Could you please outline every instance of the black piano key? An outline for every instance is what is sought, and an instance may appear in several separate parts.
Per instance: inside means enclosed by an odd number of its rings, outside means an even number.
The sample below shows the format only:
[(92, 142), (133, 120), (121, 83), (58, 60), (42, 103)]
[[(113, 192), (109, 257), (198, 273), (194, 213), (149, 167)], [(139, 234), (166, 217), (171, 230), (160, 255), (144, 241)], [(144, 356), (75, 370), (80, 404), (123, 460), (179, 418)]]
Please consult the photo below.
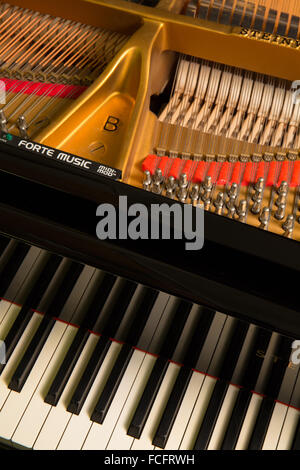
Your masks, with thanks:
[[(59, 256), (51, 255), (47, 261), (39, 275), (38, 279), (36, 280), (31, 288), (17, 317), (5, 338), (6, 352), (6, 363), (9, 360), (17, 344), (34, 313), (34, 309), (37, 309), (38, 306), (62, 260)], [(0, 366), (0, 375), (5, 366), (4, 364)]]
[(219, 413), (222, 407), (223, 402), (228, 389), (228, 383), (224, 381), (219, 380), (215, 385), (211, 398), (202, 423), (200, 431), (198, 434), (196, 442), (193, 448), (195, 450), (202, 450), (207, 449), (208, 445), (214, 429)]
[(127, 434), (135, 438), (139, 439), (141, 435), (147, 420), (165, 374), (169, 364), (168, 360), (160, 356), (156, 361), (146, 385), (145, 389), (136, 409), (135, 413), (127, 430)]
[(237, 363), (245, 338), (249, 328), (249, 324), (241, 321), (237, 320), (234, 325), (227, 349), (225, 357), (219, 374), (219, 378), (225, 381), (229, 381), (231, 378)]
[(214, 317), (215, 312), (208, 309), (203, 309), (194, 328), (194, 333), (189, 343), (188, 349), (183, 359), (184, 367), (181, 368), (177, 377), (168, 401), (158, 427), (152, 443), (157, 446), (163, 448), (165, 447), (186, 391), (193, 372), (192, 368), (195, 368), (208, 332)]
[(84, 330), (79, 330), (76, 335), (72, 342), (62, 363), (58, 371), (44, 400), (47, 403), (53, 406), (56, 406), (59, 400), (67, 382), (89, 337), (90, 333)]
[(5, 250), (8, 246), (10, 242), (10, 239), (6, 237), (2, 236), (0, 236), (0, 258), (1, 256), (4, 252)]
[(270, 331), (259, 329), (258, 335), (255, 339), (252, 349), (251, 356), (244, 369), (244, 374), (241, 378), (240, 385), (246, 387), (239, 390), (238, 396), (233, 409), (228, 426), (226, 430), (221, 448), (225, 450), (234, 450), (248, 409), (252, 396), (251, 390), (255, 387), (263, 362), (263, 357), (256, 352), (260, 351), (266, 351), (272, 334)]
[(287, 36), (291, 38), (296, 39), (298, 38), (299, 30), (299, 26), (300, 18), (296, 16), (293, 15), (291, 19), (291, 21), (290, 26), (288, 31)]
[(84, 266), (74, 262), (71, 262), (61, 281), (60, 286), (55, 294), (46, 310), (46, 314), (40, 324), (29, 344), (17, 368), (12, 377), (8, 387), (17, 392), (21, 392), (22, 389), (38, 357), (54, 326), (56, 321), (53, 317), (60, 313), (66, 301), (74, 287), (84, 267)]
[(294, 450), (300, 450), (300, 419), (299, 419), (295, 434), (291, 449)]
[(277, 16), (277, 11), (273, 9), (270, 9), (268, 13), (268, 16), (266, 21), (265, 32), (269, 33), (273, 33), (274, 32), (275, 24)]
[(117, 278), (106, 273), (85, 315), (85, 318), (79, 330), (76, 334), (57, 373), (44, 400), (47, 403), (56, 406), (73, 371), (83, 349), (90, 335), (89, 330), (93, 330), (96, 322), (108, 297), (111, 290)]
[(6, 264), (3, 268), (0, 278), (0, 297), (4, 297), (5, 294), (8, 288), (20, 267), (29, 251), (31, 247), (22, 243), (18, 243), (11, 256)]
[(280, 390), (281, 384), (286, 371), (286, 367), (288, 366), (291, 350), (291, 345), (294, 339), (280, 335), (279, 342), (276, 349), (278, 358), (278, 361), (276, 357), (272, 365), (272, 370), (268, 381), (266, 387), (263, 392), (267, 396), (276, 399)]
[(208, 21), (218, 22), (218, 18), (220, 14), (220, 9), (222, 5), (223, 1), (224, 0), (214, 0), (210, 9), (208, 19), (210, 20)]
[(234, 326), (233, 334), (230, 339), (230, 343), (226, 353), (219, 376), (220, 380), (216, 383), (199, 431), (194, 446), (194, 450), (206, 449), (209, 443), (216, 422), (226, 394), (229, 386), (228, 382), (231, 378), (239, 358), (249, 326), (250, 325), (243, 322), (237, 321)]
[(227, 25), (229, 26), (232, 13), (233, 7), (233, 1), (235, 0), (226, 0), (221, 16), (219, 19), (219, 23)]
[(221, 448), (224, 450), (234, 450), (236, 446), (243, 424), (253, 393), (248, 389), (243, 388), (239, 392), (230, 420), (229, 424), (227, 428)]
[(141, 334), (145, 326), (158, 295), (158, 291), (148, 289), (135, 315), (133, 323), (128, 330), (126, 336), (122, 339), (128, 344), (124, 344), (115, 364), (101, 394), (92, 414), (91, 420), (102, 424), (105, 418), (114, 397), (117, 391), (133, 352), (132, 346), (137, 344)]
[(103, 329), (102, 335), (98, 341), (85, 370), (76, 388), (67, 408), (68, 411), (74, 414), (79, 414), (83, 406), (100, 368), (105, 358), (107, 352), (111, 343), (108, 337), (114, 337), (124, 317), (133, 295), (138, 285), (130, 281), (126, 281), (119, 293), (118, 298), (113, 308), (108, 322)]
[(276, 33), (279, 35), (284, 36), (286, 35), (287, 27), (289, 19), (289, 17), (288, 13), (283, 13), (283, 11), (280, 15)]
[(255, 5), (254, 3), (247, 3), (246, 8), (244, 15), (244, 17), (241, 25), (245, 28), (250, 28), (252, 24), (254, 15)]
[(175, 385), (173, 388), (163, 415), (156, 433), (152, 442), (152, 444), (160, 448), (164, 449), (166, 445), (174, 423), (184, 396), (193, 373), (192, 369), (186, 366), (182, 366), (176, 379)]
[(105, 336), (115, 337), (118, 329), (124, 317), (128, 307), (137, 288), (137, 284), (133, 282), (129, 281), (125, 281), (125, 282), (120, 292), (110, 315), (107, 323), (103, 329), (102, 334)]
[(256, 384), (263, 362), (264, 357), (264, 353), (267, 349), (272, 336), (272, 332), (261, 328), (259, 328), (256, 335), (250, 348), (250, 352), (241, 376), (239, 385), (248, 389), (252, 391)]
[(93, 411), (91, 416), (91, 420), (98, 423), (98, 424), (102, 424), (104, 420), (115, 395), (131, 358), (134, 350), (132, 346), (128, 344), (124, 344), (119, 354), (115, 364), (112, 370), (99, 399)]
[(71, 400), (66, 410), (74, 414), (79, 415), (82, 408), (89, 392), (93, 384), (99, 370), (104, 360), (112, 341), (107, 338), (108, 337), (101, 336), (98, 341), (89, 361), (71, 399)]
[(241, 25), (244, 9), (244, 1), (242, 0), (237, 0), (236, 6), (233, 13), (231, 21), (231, 25), (234, 26), (239, 26)]
[(156, 361), (146, 385), (133, 417), (127, 431), (127, 434), (138, 439), (141, 435), (155, 399), (169, 364), (169, 358), (173, 355), (189, 315), (192, 308), (192, 304), (185, 301), (181, 300), (177, 306), (174, 315), (172, 319), (172, 323), (168, 331), (164, 342), (159, 352), (160, 357)]
[(207, 20), (208, 16), (209, 9), (210, 5), (210, 0), (200, 0), (200, 3), (197, 14), (197, 17), (204, 20)]
[(266, 435), (269, 424), (275, 404), (275, 399), (277, 398), (289, 360), (292, 342), (291, 338), (283, 337), (281, 336), (279, 340), (278, 349), (278, 360), (272, 364), (272, 369), (265, 388), (263, 392), (266, 396), (263, 399), (255, 424), (249, 445), (249, 450), (257, 450), (261, 449)]
[(55, 319), (46, 317), (44, 317), (35, 334), (29, 345), (10, 382), (8, 388), (17, 392), (21, 392), (22, 389), (43, 347), (55, 323)]
[(262, 402), (256, 422), (254, 432), (253, 432), (249, 446), (249, 450), (259, 450), (262, 448), (263, 444), (267, 431), (275, 405), (274, 398), (264, 397)]
[(262, 32), (265, 19), (266, 7), (262, 6), (263, 5), (258, 5), (255, 17), (253, 29), (254, 29)]

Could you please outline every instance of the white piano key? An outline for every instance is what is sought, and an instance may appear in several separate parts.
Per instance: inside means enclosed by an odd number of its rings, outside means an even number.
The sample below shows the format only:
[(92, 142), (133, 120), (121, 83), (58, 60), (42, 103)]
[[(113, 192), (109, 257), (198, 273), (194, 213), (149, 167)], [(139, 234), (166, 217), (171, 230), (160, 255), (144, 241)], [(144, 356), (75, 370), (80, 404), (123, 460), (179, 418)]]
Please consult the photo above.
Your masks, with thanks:
[(292, 407), (289, 407), (287, 412), (280, 436), (279, 441), (277, 445), (277, 450), (290, 450), (292, 446), (295, 434), (300, 417), (300, 410)]
[(232, 377), (232, 384), (229, 385), (218, 415), (216, 421), (209, 443), (208, 450), (218, 450), (222, 444), (227, 428), (229, 424), (234, 406), (237, 399), (240, 388), (234, 384), (240, 384), (240, 379), (247, 366), (247, 360), (252, 343), (255, 336), (257, 327), (250, 325), (244, 341), (242, 349), (240, 352)]
[[(67, 323), (57, 321), (54, 325), (49, 336), (40, 353), (26, 381), (21, 393), (10, 391), (7, 399), (0, 413), (1, 418), (0, 429), (0, 435), (6, 439), (10, 439), (21, 418), (24, 411), (51, 360), (51, 358), (55, 351), (63, 335), (67, 328)], [(85, 269), (79, 278), (76, 283), (62, 310), (61, 315), (67, 312), (69, 320), (71, 320), (79, 305), (83, 290), (94, 271), (94, 269)], [(54, 284), (50, 283), (47, 291), (42, 300), (41, 305), (52, 297)], [(31, 339), (37, 328), (30, 328)], [(41, 317), (41, 315), (34, 313), (33, 317)], [(23, 334), (19, 343), (23, 343)], [(23, 347), (23, 352), (27, 348)]]
[(34, 313), (23, 334), (14, 350), (14, 351), (6, 365), (0, 377), (0, 411), (11, 391), (8, 389), (8, 385), (27, 347), (31, 340), (31, 339), (39, 325), (42, 320), (43, 316), (37, 313)]
[(177, 415), (168, 440), (166, 445), (165, 450), (178, 450), (180, 446), (185, 430), (186, 429), (196, 401), (204, 381), (205, 375), (195, 371), (193, 373), (185, 394), (181, 405)]
[(104, 422), (101, 426), (96, 423), (92, 425), (82, 448), (85, 450), (98, 450), (105, 449), (114, 430), (114, 428), (125, 405), (128, 396), (133, 386), (140, 369), (144, 367), (146, 368), (145, 374), (150, 374), (151, 369), (147, 360), (144, 366), (144, 360), (147, 354), (139, 350), (135, 350), (129, 363), (125, 373), (121, 381), (118, 389), (113, 401), (112, 402)]
[(179, 448), (181, 450), (191, 450), (194, 444), (197, 437), (198, 432), (203, 419), (216, 383), (217, 379), (209, 376), (204, 376), (204, 380), (200, 387), (200, 392), (194, 405), (189, 421), (188, 425), (186, 429)]
[[(5, 306), (6, 313), (3, 316), (2, 320), (0, 320), (0, 339), (4, 340), (13, 324), (19, 313), (21, 309), (21, 306), (12, 303), (6, 302), (8, 306)], [(0, 311), (3, 310), (1, 309), (2, 305), (0, 305)], [(3, 301), (2, 300), (1, 304), (5, 302)]]
[[(157, 427), (180, 369), (180, 366), (174, 363), (169, 364), (165, 375), (163, 379), (156, 398), (153, 404), (144, 429), (141, 438), (133, 442), (133, 438), (126, 433), (137, 406), (143, 393), (146, 384), (156, 359), (147, 354), (144, 359), (142, 368), (137, 375), (129, 395), (107, 446), (107, 449), (111, 450), (120, 448), (125, 449), (153, 449), (152, 441)], [(179, 358), (184, 350), (182, 343), (185, 343), (191, 332), (192, 326), (199, 311), (199, 307), (193, 306), (186, 324), (183, 330), (174, 353), (174, 356)]]
[[(152, 441), (166, 405), (176, 379), (181, 367), (174, 363), (170, 363), (167, 370), (160, 387), (147, 420), (140, 439), (134, 439), (130, 436), (126, 436), (127, 443), (131, 445), (132, 450), (150, 450), (154, 448)], [(113, 435), (108, 448), (111, 449), (116, 448), (118, 436), (122, 434), (122, 429), (124, 429), (123, 433), (126, 433), (133, 414), (132, 410), (135, 411), (136, 405), (138, 402), (135, 397), (136, 395), (140, 396), (141, 395), (137, 389), (129, 395), (123, 415), (119, 421), (116, 430)], [(140, 382), (143, 390), (146, 382), (145, 378), (140, 378)], [(150, 362), (154, 365), (155, 361), (150, 357), (146, 357), (144, 361)], [(124, 449), (129, 449), (130, 446), (126, 447), (125, 444), (125, 439), (123, 439), (124, 445)]]
[(77, 385), (89, 359), (99, 338), (95, 335), (91, 334), (83, 350), (60, 399), (56, 407), (52, 406), (37, 436), (33, 446), (34, 449), (45, 450), (53, 450), (57, 447), (65, 429), (68, 423), (71, 418), (72, 414), (67, 411), (67, 407), (69, 403), (75, 388)]
[[(195, 403), (186, 429), (180, 445), (180, 449), (185, 450), (192, 449), (194, 444), (206, 411), (217, 380), (215, 377), (218, 372), (221, 357), (224, 355), (224, 350), (228, 342), (229, 337), (234, 324), (234, 319), (227, 317), (217, 316), (214, 321), (219, 322), (218, 332), (214, 341), (210, 338), (211, 345), (214, 346), (210, 348), (210, 355), (206, 356), (208, 360), (205, 365), (204, 358), (205, 357), (202, 353), (196, 367), (204, 371), (208, 370), (209, 375), (205, 375), (205, 376)], [(210, 333), (214, 330), (211, 328)], [(214, 325), (213, 321), (212, 328)]]
[[(59, 450), (79, 450), (83, 445), (85, 439), (92, 425), (92, 421), (90, 419), (91, 414), (104, 387), (108, 377), (120, 351), (121, 347), (121, 344), (113, 341), (104, 360), (99, 372), (87, 398), (79, 415), (72, 414), (70, 419), (58, 443), (57, 448)], [(65, 413), (68, 413), (65, 408)]]
[(221, 444), (222, 444), (225, 433), (230, 420), (231, 415), (239, 392), (239, 387), (233, 385), (229, 385), (227, 392), (216, 422), (210, 441), (208, 446), (208, 450), (216, 450), (220, 449)]
[(12, 281), (5, 294), (5, 300), (0, 300), (0, 337), (4, 338), (15, 319), (21, 308), (21, 306), (18, 302), (14, 303), (16, 296), (21, 300), (29, 289), (32, 281), (36, 276), (45, 257), (45, 253), (38, 248), (32, 247), (29, 251), (23, 262)]
[[(4, 300), (1, 300), (0, 303), (0, 329), (2, 325), (2, 323), (5, 319), (6, 317), (7, 319), (9, 318), (8, 313), (11, 309), (11, 314), (13, 317), (13, 310), (17, 310), (19, 313), (21, 306), (12, 302)], [(3, 338), (5, 334), (4, 332), (3, 334), (1, 329), (0, 330), (1, 338)], [(6, 331), (3, 327), (3, 331), (5, 332)]]
[(112, 435), (106, 448), (110, 450), (118, 449), (118, 440), (122, 450), (127, 450), (131, 448), (135, 450), (140, 449), (153, 449), (152, 441), (155, 429), (167, 400), (177, 375), (179, 366), (173, 364), (169, 364), (168, 369), (162, 383), (147, 420), (144, 430), (140, 439), (135, 439), (131, 436), (127, 436), (127, 431), (137, 405), (140, 400), (146, 384), (156, 361), (154, 357), (147, 354), (144, 359), (143, 364), (138, 373), (119, 418)]
[(246, 415), (244, 421), (237, 443), (235, 449), (238, 450), (242, 450), (247, 449), (247, 447), (251, 438), (252, 433), (261, 404), (263, 397), (255, 393), (253, 393)]
[(286, 405), (290, 403), (292, 399), (293, 395), (297, 396), (297, 380), (299, 369), (300, 368), (290, 363), (286, 369), (284, 376), (277, 399), (278, 401), (275, 405), (264, 442), (263, 446), (263, 450), (271, 450), (276, 449), (278, 441), (279, 441), (282, 428), (285, 418), (288, 409)]
[(16, 296), (20, 297), (20, 292), (27, 280), (30, 275), (39, 265), (40, 261), (42, 261), (44, 256), (45, 256), (45, 252), (40, 249), (35, 247), (31, 247), (28, 252), (23, 261), (7, 290), (4, 296), (6, 300), (13, 301), (16, 299)]
[[(104, 387), (106, 381), (121, 348), (120, 344), (113, 342), (97, 375), (97, 376), (79, 416), (73, 415), (64, 432), (58, 445), (58, 449), (80, 449), (84, 444), (85, 440), (92, 425), (100, 428), (105, 427), (105, 423), (101, 426), (96, 423), (93, 424), (90, 418), (92, 412)], [(153, 339), (157, 337), (157, 330), (160, 335), (160, 329), (161, 323), (165, 323), (167, 316), (165, 310), (169, 304), (170, 296), (160, 293), (154, 305), (151, 313), (138, 343), (139, 347), (147, 348), (152, 346)], [(105, 422), (110, 418), (106, 417)], [(160, 321), (164, 318), (164, 322)]]
[(272, 415), (268, 428), (268, 429), (263, 445), (262, 450), (275, 450), (279, 439), (281, 430), (283, 426), (286, 415), (288, 410), (287, 406), (281, 403), (276, 403)]
[[(287, 411), (282, 429), (281, 430), (277, 445), (277, 449), (282, 450), (287, 450), (291, 448), (296, 430), (297, 425), (300, 414), (300, 375), (298, 372), (297, 377), (294, 385), (293, 390), (292, 396), (290, 402), (289, 401), (290, 406)], [(290, 363), (288, 368), (299, 372), (299, 367), (294, 364)], [(281, 401), (286, 402), (286, 396), (280, 396)]]
[(56, 322), (53, 340), (53, 343), (58, 342), (57, 346), (53, 355), (51, 358), (49, 356), (50, 361), (37, 387), (31, 390), (32, 394), (29, 398), (24, 400), (24, 410), (22, 416), (15, 429), (11, 440), (16, 444), (30, 448), (32, 447), (45, 420), (51, 408), (51, 406), (43, 401), (45, 397), (52, 378), (54, 377), (59, 363), (59, 359), (63, 356), (70, 345), (77, 331), (77, 328), (73, 326), (68, 326), (65, 324), (60, 322)]
[(27, 405), (42, 377), (47, 366), (51, 360), (54, 353), (67, 327), (66, 323), (56, 322), (44, 346), (37, 359), (25, 384), (20, 393), (14, 391), (10, 391), (9, 395), (0, 413), (0, 436), (5, 439), (10, 440), (25, 410)]
[(168, 450), (172, 450), (179, 449), (180, 445), (189, 422), (190, 417), (192, 413), (206, 376), (202, 373), (200, 371), (206, 372), (212, 359), (226, 319), (226, 315), (216, 312), (212, 323), (203, 346), (202, 350), (197, 363), (197, 367), (200, 369), (193, 372), (192, 376), (175, 420), (168, 440), (165, 449)]

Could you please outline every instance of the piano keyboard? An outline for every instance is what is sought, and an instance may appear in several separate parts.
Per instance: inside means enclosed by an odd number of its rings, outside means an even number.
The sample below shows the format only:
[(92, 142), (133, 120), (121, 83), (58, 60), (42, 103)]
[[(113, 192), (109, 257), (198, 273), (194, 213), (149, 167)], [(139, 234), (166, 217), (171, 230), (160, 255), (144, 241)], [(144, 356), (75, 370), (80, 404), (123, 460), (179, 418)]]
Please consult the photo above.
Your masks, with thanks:
[(0, 237), (0, 339), (6, 342), (7, 364), (0, 366), (0, 437), (2, 442), (17, 448), (46, 449), (108, 449), (112, 450), (191, 449), (300, 449), (300, 380), (299, 367), (290, 362), (292, 339), (245, 322), (110, 274), (47, 253), (37, 248)]

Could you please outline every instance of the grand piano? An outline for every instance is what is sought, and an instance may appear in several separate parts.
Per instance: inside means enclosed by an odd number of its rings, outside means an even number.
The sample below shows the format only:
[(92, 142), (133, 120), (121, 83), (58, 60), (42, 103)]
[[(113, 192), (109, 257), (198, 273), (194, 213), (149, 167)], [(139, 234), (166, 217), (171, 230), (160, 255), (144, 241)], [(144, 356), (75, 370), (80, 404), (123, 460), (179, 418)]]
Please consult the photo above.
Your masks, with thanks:
[[(299, 307), (298, 299), (300, 219), (299, 209), (300, 159), (300, 109), (297, 97), (300, 10), (285, 11), (286, 2), (221, 0), (177, 1), (74, 0), (62, 2), (14, 1), (0, 4), (0, 85), (5, 94), (0, 111), (0, 174), (1, 186), (0, 217), (0, 337), (5, 348), (6, 362), (0, 366), (0, 438), (3, 445), (21, 449), (166, 450), (300, 449)], [(141, 203), (149, 212), (153, 204), (177, 205), (183, 211), (187, 203), (193, 214), (204, 210), (204, 245), (200, 251), (185, 250), (185, 240), (99, 239), (96, 235), (97, 207), (109, 203), (120, 214), (119, 197), (126, 196), (128, 206)]]

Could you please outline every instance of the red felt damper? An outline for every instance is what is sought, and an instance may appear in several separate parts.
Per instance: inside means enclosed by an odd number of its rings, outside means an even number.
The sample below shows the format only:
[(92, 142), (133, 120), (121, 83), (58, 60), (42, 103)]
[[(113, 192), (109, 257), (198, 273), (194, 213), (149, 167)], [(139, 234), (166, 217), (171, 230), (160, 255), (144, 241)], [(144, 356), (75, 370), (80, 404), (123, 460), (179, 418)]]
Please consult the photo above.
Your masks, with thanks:
[(79, 97), (87, 88), (83, 86), (78, 86), (46, 83), (26, 81), (9, 79), (5, 78), (0, 78), (1, 81), (5, 83), (6, 92), (20, 93), (29, 95), (44, 96), (64, 98), (75, 99)]

